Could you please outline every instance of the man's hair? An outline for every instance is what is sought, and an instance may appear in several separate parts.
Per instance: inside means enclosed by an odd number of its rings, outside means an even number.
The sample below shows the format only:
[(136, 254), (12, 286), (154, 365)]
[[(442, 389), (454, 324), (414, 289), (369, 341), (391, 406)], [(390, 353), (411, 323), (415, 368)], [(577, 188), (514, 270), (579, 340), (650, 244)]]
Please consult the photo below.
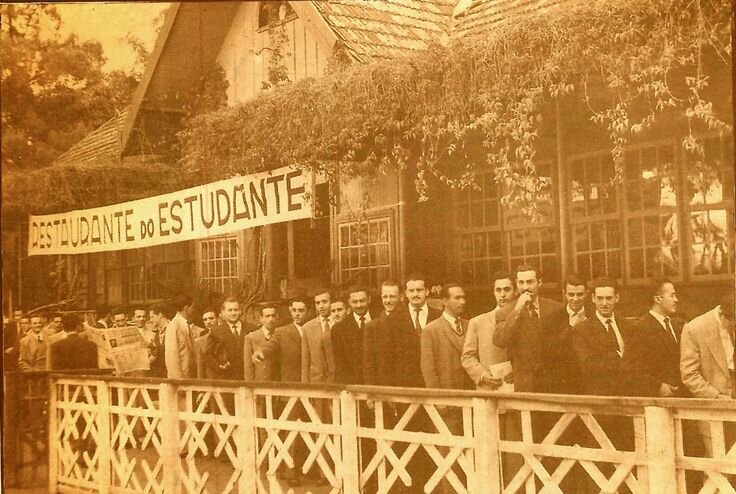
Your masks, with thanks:
[(267, 303), (260, 305), (259, 310), (260, 317), (261, 316), (263, 316), (265, 310), (268, 309), (273, 309), (277, 311), (278, 311), (276, 304), (272, 303)]
[(598, 277), (591, 281), (591, 293), (595, 294), (595, 290), (598, 288), (610, 287), (613, 288), (616, 293), (618, 293), (618, 285), (617, 281), (613, 278), (607, 277)]
[(96, 316), (99, 317), (105, 316), (111, 313), (111, 309), (109, 306), (105, 304), (100, 304), (96, 309)]
[(450, 294), (449, 293), (450, 289), (455, 288), (461, 288), (462, 290), (462, 286), (456, 283), (449, 283), (442, 285), (442, 286), (439, 293), (440, 298), (445, 299), (449, 298)]
[(178, 295), (174, 300), (174, 306), (178, 312), (184, 308), (184, 307), (193, 305), (193, 297), (189, 295)]
[(169, 312), (167, 308), (164, 304), (160, 303), (157, 303), (150, 306), (149, 311), (154, 313), (155, 314), (161, 314), (168, 315), (168, 311)]
[(310, 302), (308, 299), (302, 296), (296, 296), (289, 299), (288, 306), (290, 307), (295, 303), (302, 303), (308, 308), (309, 308)]
[(363, 292), (367, 295), (365, 296), (370, 296), (368, 289), (366, 287), (359, 285), (353, 285), (348, 288), (347, 293), (348, 297), (352, 294), (356, 293)]
[(207, 307), (202, 311), (202, 315), (212, 312), (217, 318), (217, 311), (215, 310), (211, 307)]
[(416, 273), (411, 273), (406, 279), (404, 285), (408, 285), (409, 282), (414, 281), (421, 281), (425, 284), (425, 288), (427, 284), (427, 279), (422, 273), (414, 272)]
[(74, 313), (70, 313), (62, 315), (62, 325), (63, 329), (67, 332), (75, 332), (81, 327), (82, 323), (82, 319), (78, 314)]
[(322, 287), (318, 287), (316, 291), (314, 292), (312, 297), (313, 299), (317, 297), (326, 293), (327, 295), (331, 297), (332, 293), (329, 287), (324, 287), (323, 285)]
[(387, 279), (389, 280), (385, 280), (381, 283), (381, 287), (397, 287), (400, 292), (401, 288), (400, 284), (398, 281), (391, 279)]
[(735, 294), (733, 290), (729, 289), (722, 295), (719, 301), (720, 308), (723, 315), (725, 317), (730, 321), (736, 320), (735, 309)]
[(567, 285), (574, 286), (582, 286), (587, 288), (587, 282), (577, 273), (569, 273), (565, 278), (563, 287), (566, 287)]
[(330, 305), (334, 304), (335, 303), (341, 303), (347, 308), (349, 305), (345, 297), (341, 295), (336, 295), (331, 297), (331, 300)]
[(145, 313), (145, 309), (143, 306), (139, 305), (135, 305), (130, 307), (130, 313), (134, 315), (135, 311), (144, 311)]
[(127, 318), (127, 313), (124, 307), (120, 306), (117, 306), (119, 307), (115, 307), (111, 312), (113, 313), (111, 315), (113, 316), (121, 314), (126, 315)]
[(492, 286), (494, 286), (496, 281), (498, 280), (507, 279), (512, 282), (511, 283), (513, 287), (515, 281), (514, 277), (510, 272), (506, 271), (496, 271), (492, 276), (491, 282)]
[(228, 296), (222, 301), (221, 306), (221, 310), (224, 309), (225, 304), (228, 303), (238, 303), (240, 306), (240, 300), (237, 298), (232, 296)]
[(656, 277), (651, 279), (648, 285), (647, 290), (647, 294), (650, 306), (654, 303), (654, 297), (660, 295), (665, 284), (674, 284), (669, 278), (663, 277)]
[(514, 271), (514, 278), (516, 278), (520, 272), (534, 271), (537, 280), (542, 280), (542, 274), (540, 270), (536, 267), (528, 263), (523, 263), (518, 265)]
[(53, 320), (54, 318), (61, 317), (63, 313), (56, 311), (49, 313), (49, 318)]

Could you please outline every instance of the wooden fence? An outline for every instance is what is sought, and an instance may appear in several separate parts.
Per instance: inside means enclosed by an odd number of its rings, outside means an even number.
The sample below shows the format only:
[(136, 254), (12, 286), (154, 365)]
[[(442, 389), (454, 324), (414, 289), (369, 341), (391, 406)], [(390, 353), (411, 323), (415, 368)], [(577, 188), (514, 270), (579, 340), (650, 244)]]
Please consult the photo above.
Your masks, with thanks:
[[(736, 425), (736, 407), (733, 402), (674, 399), (634, 399), (579, 396), (461, 392), (358, 386), (317, 386), (293, 384), (188, 381), (54, 375), (51, 380), (49, 403), (49, 492), (151, 493), (284, 492), (280, 471), (293, 467), (316, 478), (321, 477), (328, 486), (311, 492), (382, 492), (555, 493), (585, 492), (678, 493), (735, 493), (736, 451), (731, 434)], [(712, 458), (688, 451), (697, 424), (706, 425), (713, 438)]]

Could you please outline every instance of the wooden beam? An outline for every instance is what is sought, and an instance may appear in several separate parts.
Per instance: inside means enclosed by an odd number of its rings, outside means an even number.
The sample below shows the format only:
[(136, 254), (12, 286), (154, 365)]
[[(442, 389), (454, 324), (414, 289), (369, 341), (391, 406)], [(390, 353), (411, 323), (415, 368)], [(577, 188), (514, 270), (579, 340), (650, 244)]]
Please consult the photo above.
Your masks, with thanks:
[(559, 228), (560, 266), (560, 281), (561, 289), (565, 290), (564, 281), (570, 268), (569, 225), (566, 191), (567, 180), (565, 150), (564, 147), (564, 128), (562, 118), (561, 104), (560, 97), (555, 98), (555, 113), (556, 131), (557, 171), (556, 181), (557, 185), (558, 211), (560, 211), (558, 224)]

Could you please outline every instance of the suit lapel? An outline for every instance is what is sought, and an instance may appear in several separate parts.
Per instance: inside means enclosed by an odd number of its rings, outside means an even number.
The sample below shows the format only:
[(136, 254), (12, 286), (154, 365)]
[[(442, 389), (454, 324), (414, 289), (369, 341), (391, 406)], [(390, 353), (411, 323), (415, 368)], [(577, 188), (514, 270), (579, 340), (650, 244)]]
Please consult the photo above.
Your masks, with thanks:
[(462, 344), (448, 321), (444, 317), (440, 317), (439, 319), (442, 329), (442, 333), (450, 342), (457, 352), (461, 355), (462, 353)]
[(712, 327), (713, 328), (706, 339), (706, 342), (709, 349), (717, 363), (726, 375), (729, 375), (729, 371), (726, 364), (726, 356), (722, 341), (719, 333), (720, 323), (716, 320)]

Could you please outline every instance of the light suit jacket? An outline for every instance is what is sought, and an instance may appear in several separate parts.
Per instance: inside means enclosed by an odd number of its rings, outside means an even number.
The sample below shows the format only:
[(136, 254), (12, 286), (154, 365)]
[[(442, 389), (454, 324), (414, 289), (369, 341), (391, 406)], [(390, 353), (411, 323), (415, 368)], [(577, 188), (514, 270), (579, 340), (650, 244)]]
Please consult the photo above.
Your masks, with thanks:
[(46, 361), (47, 347), (45, 338), (40, 343), (38, 340), (38, 335), (31, 330), (21, 339), (20, 343), (19, 358), (18, 362), (20, 369), (24, 371), (46, 370)]
[[(459, 389), (472, 389), (473, 385), (461, 364), (461, 358), (465, 336), (458, 336), (445, 318), (442, 316), (430, 322), (421, 332), (421, 370), (426, 388)], [(468, 320), (461, 320), (463, 327), (467, 328)]]
[(333, 382), (334, 375), (330, 371), (327, 356), (327, 350), (325, 344), (325, 338), (330, 338), (331, 332), (328, 324), (326, 324), (326, 329), (323, 333), (319, 316), (306, 323), (303, 327), (302, 350), (301, 357), (302, 369), (301, 374), (302, 382), (322, 383), (323, 382)]
[(274, 376), (274, 371), (273, 358), (267, 357), (262, 361), (256, 364), (252, 362), (253, 353), (260, 350), (267, 341), (266, 337), (263, 332), (263, 328), (261, 326), (256, 330), (249, 333), (244, 337), (243, 344), (244, 379), (250, 381), (271, 381), (278, 380), (278, 376)]
[(194, 336), (190, 331), (188, 323), (178, 312), (175, 317), (168, 324), (165, 331), (165, 360), (168, 378), (181, 379), (192, 378), (196, 378), (196, 359), (194, 345)]
[(720, 394), (733, 396), (733, 383), (726, 362), (726, 356), (719, 332), (719, 308), (716, 307), (685, 324), (682, 331), (680, 369), (682, 381), (695, 398), (715, 398)]
[(464, 369), (479, 389), (493, 389), (487, 384), (479, 385), (481, 377), (485, 374), (490, 374), (489, 367), (509, 360), (507, 349), (496, 346), (493, 342), (494, 335), (496, 328), (496, 315), (498, 307), (490, 311), (476, 316), (469, 321), (461, 361)]

